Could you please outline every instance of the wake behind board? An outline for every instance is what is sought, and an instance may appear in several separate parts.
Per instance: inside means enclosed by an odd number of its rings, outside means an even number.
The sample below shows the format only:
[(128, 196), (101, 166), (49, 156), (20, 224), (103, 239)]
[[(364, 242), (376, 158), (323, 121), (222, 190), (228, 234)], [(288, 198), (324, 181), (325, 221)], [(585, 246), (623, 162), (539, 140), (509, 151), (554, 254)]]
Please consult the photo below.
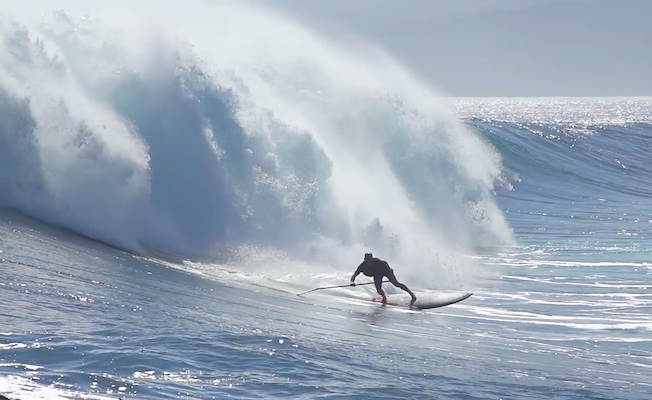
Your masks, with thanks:
[[(460, 302), (472, 296), (473, 293), (465, 292), (424, 292), (415, 294), (418, 298), (411, 308), (421, 310), (442, 307)], [(410, 296), (406, 294), (387, 295), (387, 305), (403, 307), (409, 308), (411, 300)], [(379, 303), (383, 302), (381, 296), (377, 296), (371, 300)]]

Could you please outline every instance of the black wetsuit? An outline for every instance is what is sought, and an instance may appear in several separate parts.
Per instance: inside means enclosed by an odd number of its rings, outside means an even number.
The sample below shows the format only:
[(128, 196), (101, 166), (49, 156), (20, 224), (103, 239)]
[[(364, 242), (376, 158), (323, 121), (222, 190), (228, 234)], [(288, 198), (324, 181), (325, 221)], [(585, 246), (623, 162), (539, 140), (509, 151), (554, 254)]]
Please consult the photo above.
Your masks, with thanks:
[(360, 272), (366, 276), (374, 278), (374, 283), (378, 293), (383, 294), (381, 285), (382, 283), (383, 277), (387, 277), (390, 283), (412, 294), (412, 292), (403, 284), (398, 281), (394, 274), (393, 270), (386, 261), (374, 257), (369, 261), (363, 261), (358, 267), (355, 273), (356, 277)]

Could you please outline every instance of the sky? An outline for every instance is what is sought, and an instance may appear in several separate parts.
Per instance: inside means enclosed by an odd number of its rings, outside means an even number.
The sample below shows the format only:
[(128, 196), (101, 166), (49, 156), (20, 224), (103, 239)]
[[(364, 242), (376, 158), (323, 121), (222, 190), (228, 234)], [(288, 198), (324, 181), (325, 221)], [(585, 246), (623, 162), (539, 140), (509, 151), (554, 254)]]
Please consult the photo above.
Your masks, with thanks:
[(652, 26), (649, 22), (652, 15), (652, 0), (330, 0), (259, 0), (265, 5), (280, 11), (329, 36), (348, 34), (359, 35), (385, 49), (448, 96), (464, 97), (613, 96), (652, 96)]

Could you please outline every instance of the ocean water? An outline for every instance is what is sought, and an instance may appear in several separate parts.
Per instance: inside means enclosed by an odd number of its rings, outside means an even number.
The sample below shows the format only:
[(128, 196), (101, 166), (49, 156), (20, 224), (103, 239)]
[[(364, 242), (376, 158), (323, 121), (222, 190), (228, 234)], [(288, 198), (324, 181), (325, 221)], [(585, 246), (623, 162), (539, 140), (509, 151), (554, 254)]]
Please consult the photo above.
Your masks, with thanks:
[[(66, 2), (57, 12), (49, 2), (30, 1), (1, 10), (0, 32), (0, 394), (12, 399), (337, 399), (647, 399), (652, 391), (651, 286), (652, 171), (647, 156), (652, 144), (652, 98), (447, 99), (382, 52), (363, 43), (337, 44), (259, 6), (157, 3), (156, 14), (148, 4)], [(475, 294), (461, 303), (427, 311), (387, 307), (368, 301), (375, 295), (371, 285), (329, 289), (296, 296), (312, 288), (346, 283), (367, 250), (389, 261), (400, 280), (416, 291), (469, 290)]]

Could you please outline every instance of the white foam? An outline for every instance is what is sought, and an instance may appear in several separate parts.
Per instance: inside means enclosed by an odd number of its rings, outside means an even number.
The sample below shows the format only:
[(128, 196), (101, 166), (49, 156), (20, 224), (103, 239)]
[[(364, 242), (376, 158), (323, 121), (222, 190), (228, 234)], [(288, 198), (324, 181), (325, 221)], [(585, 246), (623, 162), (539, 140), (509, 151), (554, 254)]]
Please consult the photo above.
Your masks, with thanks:
[(7, 375), (5, 376), (0, 376), (0, 386), (3, 395), (13, 400), (41, 400), (43, 399), (54, 400), (84, 399), (89, 400), (108, 400), (115, 398), (111, 396), (105, 396), (87, 393), (84, 393), (52, 386), (47, 386), (39, 384), (35, 380), (13, 375)]
[[(26, 1), (14, 4), (6, 12), (17, 17), (29, 36), (22, 49), (36, 54), (40, 69), (6, 50), (0, 80), (12, 95), (30, 100), (26, 107), (36, 122), (34, 162), (23, 158), (14, 181), (34, 176), (34, 183), (12, 191), (4, 203), (82, 233), (139, 251), (141, 243), (182, 252), (211, 248), (231, 226), (220, 219), (222, 206), (242, 214), (244, 227), (253, 232), (269, 220), (301, 213), (317, 189), (324, 204), (308, 221), (290, 219), (274, 237), (279, 241), (291, 226), (312, 225), (318, 219), (322, 225), (301, 237), (301, 246), (313, 246), (333, 255), (319, 236), (327, 236), (340, 246), (338, 265), (354, 264), (369, 247), (387, 249), (386, 245), (368, 242), (365, 229), (378, 220), (385, 238), (398, 238), (395, 253), (381, 255), (400, 268), (406, 281), (463, 285), (482, 277), (475, 261), (464, 256), (477, 245), (513, 243), (513, 234), (494, 198), (495, 186), (510, 186), (504, 177), (499, 154), (453, 115), (433, 88), (416, 78), (396, 60), (366, 42), (333, 42), (269, 10), (241, 2), (196, 2), (182, 7), (180, 2), (139, 1)], [(239, 102), (236, 119), (222, 122), (241, 125), (243, 138), (253, 137), (265, 145), (264, 162), (257, 163), (258, 150), (251, 146), (234, 155), (256, 182), (232, 182), (236, 204), (219, 204), (222, 187), (186, 186), (182, 183), (202, 178), (211, 183), (226, 150), (218, 128), (196, 101), (191, 112), (170, 125), (190, 119), (202, 128), (175, 126), (179, 132), (144, 138), (125, 118), (115, 98), (124, 94), (112, 92), (123, 74), (135, 73), (147, 90), (166, 86), (178, 79), (178, 69), (194, 69), (212, 86), (230, 89)], [(177, 162), (174, 174), (159, 168), (150, 156), (164, 146), (184, 160), (201, 160), (202, 171), (186, 171), (188, 179), (174, 180), (186, 164)], [(323, 168), (324, 182), (297, 185), (299, 171), (290, 176), (275, 176), (279, 163), (304, 162), (307, 156), (309, 166)], [(298, 160), (283, 159), (286, 142), (299, 140), (305, 134), (317, 147), (301, 153)], [(171, 195), (157, 191), (154, 178), (173, 194), (206, 201), (202, 210), (170, 200)], [(256, 205), (248, 200), (261, 190), (277, 198), (281, 216), (261, 197)], [(137, 103), (130, 114), (150, 119), (147, 107)], [(436, 191), (421, 191), (425, 179)], [(320, 167), (322, 150), (329, 166)], [(50, 9), (65, 9), (51, 18)], [(301, 247), (290, 238), (287, 247)], [(33, 45), (37, 37), (43, 48)]]
[[(507, 275), (505, 278), (516, 280), (526, 281), (556, 285), (563, 285), (576, 286), (600, 288), (609, 288), (632, 289), (644, 289), (646, 290), (652, 288), (652, 285), (648, 284), (615, 284), (592, 282), (587, 283), (581, 282), (570, 282), (554, 281), (555, 278), (532, 278), (523, 276)], [(558, 279), (577, 279), (572, 277), (555, 277)]]

